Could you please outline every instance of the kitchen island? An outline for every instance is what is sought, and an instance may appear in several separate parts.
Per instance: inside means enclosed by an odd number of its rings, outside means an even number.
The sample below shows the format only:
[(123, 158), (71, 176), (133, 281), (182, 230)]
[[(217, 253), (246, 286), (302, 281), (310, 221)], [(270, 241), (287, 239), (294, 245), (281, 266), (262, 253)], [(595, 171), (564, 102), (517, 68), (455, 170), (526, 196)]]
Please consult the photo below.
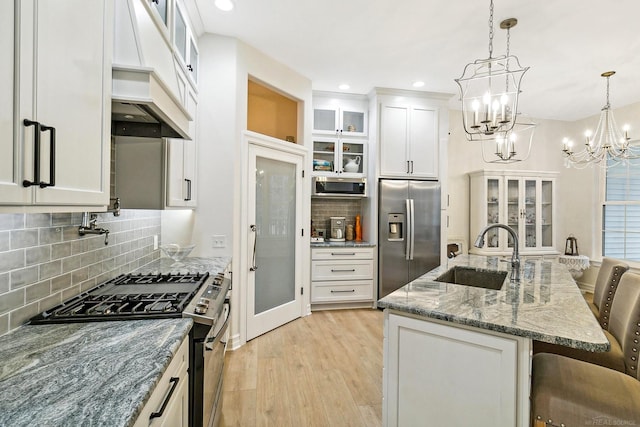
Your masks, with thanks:
[(608, 351), (609, 343), (564, 264), (539, 260), (523, 260), (520, 282), (511, 282), (508, 277), (501, 289), (495, 290), (435, 281), (452, 267), (458, 266), (484, 271), (510, 271), (510, 265), (499, 261), (497, 257), (469, 256), (458, 257), (420, 277), (378, 301), (378, 307), (385, 308), (384, 371), (383, 378), (383, 419), (385, 425), (437, 425), (460, 426), (529, 426), (529, 383), (532, 339), (593, 351)]

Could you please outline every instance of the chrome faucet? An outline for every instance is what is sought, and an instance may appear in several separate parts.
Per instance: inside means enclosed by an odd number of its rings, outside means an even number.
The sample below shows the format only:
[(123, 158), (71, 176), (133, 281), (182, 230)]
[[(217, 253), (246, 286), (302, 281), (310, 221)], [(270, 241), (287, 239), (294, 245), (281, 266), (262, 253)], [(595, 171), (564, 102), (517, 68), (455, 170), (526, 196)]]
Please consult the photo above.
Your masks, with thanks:
[(511, 236), (513, 240), (513, 252), (511, 260), (511, 265), (512, 269), (511, 280), (514, 281), (520, 281), (520, 270), (519, 245), (518, 237), (515, 231), (510, 227), (506, 225), (498, 223), (493, 223), (495, 224), (490, 224), (483, 228), (480, 232), (474, 243), (474, 247), (480, 248), (484, 246), (484, 236), (490, 229), (495, 228), (502, 228), (506, 230)]
[(96, 227), (97, 215), (96, 213), (83, 212), (82, 217), (82, 222), (78, 229), (79, 235), (83, 236), (87, 234), (99, 234), (97, 235), (105, 234), (105, 245), (109, 244), (108, 241), (109, 230), (101, 227)]

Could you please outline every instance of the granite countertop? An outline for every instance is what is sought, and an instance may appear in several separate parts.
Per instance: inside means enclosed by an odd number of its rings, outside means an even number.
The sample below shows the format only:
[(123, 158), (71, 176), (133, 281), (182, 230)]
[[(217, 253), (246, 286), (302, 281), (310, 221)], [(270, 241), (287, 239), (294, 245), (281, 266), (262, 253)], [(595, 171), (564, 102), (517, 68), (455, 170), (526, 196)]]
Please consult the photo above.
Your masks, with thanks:
[(46, 325), (27, 325), (0, 337), (0, 426), (132, 426), (151, 394), (192, 325), (192, 319), (174, 319), (96, 322)]
[(455, 265), (465, 266), (488, 270), (511, 270), (509, 263), (499, 262), (497, 257), (463, 255), (450, 260), (447, 266), (438, 267), (378, 301), (378, 306), (416, 315), (475, 327), (591, 351), (608, 351), (609, 343), (565, 265), (556, 262), (522, 259), (521, 278), (520, 283), (507, 282), (499, 291), (433, 281), (434, 279)]
[(311, 248), (322, 247), (340, 248), (365, 247), (375, 247), (375, 244), (365, 241), (349, 241), (341, 242), (327, 241), (322, 242), (311, 242)]
[(153, 261), (135, 270), (135, 273), (150, 274), (155, 274), (176, 273), (180, 272), (185, 273), (189, 272), (193, 273), (198, 272), (202, 273), (207, 272), (211, 274), (215, 274), (223, 272), (232, 259), (229, 255), (225, 257), (212, 257), (208, 258), (198, 257), (189, 257), (185, 258), (179, 262), (174, 262), (171, 258), (163, 257)]

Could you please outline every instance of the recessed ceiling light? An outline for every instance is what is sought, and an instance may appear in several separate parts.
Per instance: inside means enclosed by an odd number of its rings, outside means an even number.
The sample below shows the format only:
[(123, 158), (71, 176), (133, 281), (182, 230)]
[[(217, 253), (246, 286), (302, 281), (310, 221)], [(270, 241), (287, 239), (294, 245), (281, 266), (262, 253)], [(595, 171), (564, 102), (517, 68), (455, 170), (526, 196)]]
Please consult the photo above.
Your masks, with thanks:
[(425, 85), (424, 81), (414, 81), (413, 83), (413, 87), (417, 88), (422, 87)]
[(234, 8), (234, 4), (232, 0), (215, 0), (214, 3), (217, 8), (223, 11), (230, 11)]
[(346, 90), (350, 89), (350, 85), (349, 84), (345, 84), (343, 83), (338, 86), (340, 90)]

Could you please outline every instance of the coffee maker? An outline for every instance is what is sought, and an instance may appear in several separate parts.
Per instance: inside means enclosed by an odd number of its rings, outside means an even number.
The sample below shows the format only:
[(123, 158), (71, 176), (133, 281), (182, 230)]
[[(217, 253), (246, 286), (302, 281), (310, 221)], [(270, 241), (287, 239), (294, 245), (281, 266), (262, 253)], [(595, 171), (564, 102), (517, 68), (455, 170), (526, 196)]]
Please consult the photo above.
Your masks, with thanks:
[(330, 217), (330, 236), (329, 240), (332, 241), (345, 242), (345, 217)]

